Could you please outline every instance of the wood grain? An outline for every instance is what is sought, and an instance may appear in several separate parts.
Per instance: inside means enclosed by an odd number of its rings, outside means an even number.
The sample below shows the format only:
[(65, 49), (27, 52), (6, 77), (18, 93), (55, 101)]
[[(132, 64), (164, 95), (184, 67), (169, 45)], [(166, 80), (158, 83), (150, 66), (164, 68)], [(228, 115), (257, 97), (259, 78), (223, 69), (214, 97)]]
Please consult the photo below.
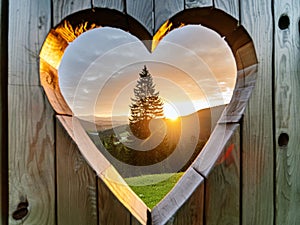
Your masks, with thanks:
[(183, 10), (184, 10), (184, 1), (182, 0), (167, 0), (163, 1), (159, 0), (154, 0), (154, 33), (158, 32), (157, 31), (161, 26), (163, 24), (169, 19), (177, 13)]
[(144, 26), (151, 35), (153, 35), (153, 25), (152, 25), (154, 21), (152, 21), (153, 5), (153, 0), (127, 0), (126, 3), (126, 8), (127, 14), (133, 17), (134, 18)]
[(123, 179), (115, 169), (100, 152), (88, 136), (78, 120), (78, 119), (72, 117), (66, 116), (57, 116), (58, 119), (72, 139), (76, 144), (82, 155), (87, 161), (87, 162), (100, 178), (104, 184), (108, 187), (109, 191), (117, 198), (120, 203), (142, 223), (147, 220), (147, 214), (148, 208), (128, 186)]
[[(40, 52), (40, 82), (43, 87), (50, 102), (52, 106), (56, 113), (66, 115), (72, 115), (72, 113), (64, 98), (61, 93), (59, 85), (58, 71), (57, 71), (64, 53), (64, 52), (68, 45), (67, 41), (60, 33), (53, 29), (52, 28), (49, 32)], [(57, 28), (58, 30), (62, 32), (62, 28)]]
[(0, 6), (0, 24), (1, 28), (0, 41), (0, 99), (0, 159), (0, 218), (0, 224), (8, 224), (8, 163), (7, 138), (8, 140), (7, 132), (8, 128), (7, 123), (8, 118), (7, 107), (7, 100), (8, 66), (8, 12), (8, 1), (1, 1)]
[(237, 82), (234, 89), (230, 103), (227, 105), (222, 114), (219, 120), (219, 123), (236, 123), (240, 121), (243, 115), (249, 100), (252, 92), (255, 86), (257, 74), (257, 64), (248, 67), (240, 70), (237, 73)]
[(138, 221), (135, 217), (131, 215), (131, 225), (144, 225)]
[[(202, 203), (203, 201), (203, 197), (201, 188), (199, 189), (200, 184), (204, 181), (203, 177), (198, 173), (191, 167), (189, 168), (171, 191), (165, 196), (163, 200), (156, 205), (153, 209), (151, 213), (152, 219), (152, 225), (158, 225), (167, 223), (174, 224), (198, 224), (200, 220), (202, 223), (202, 217), (203, 207)], [(174, 214), (178, 211), (178, 215)], [(191, 197), (190, 201), (188, 199)], [(181, 209), (182, 205), (184, 207)]]
[(149, 210), (147, 206), (145, 204), (132, 190), (127, 184), (117, 171), (113, 166), (109, 166), (106, 170), (102, 172), (99, 176), (109, 189), (124, 207), (126, 207), (128, 210), (140, 223), (145, 224), (147, 223)]
[(99, 225), (107, 224), (112, 225), (131, 225), (131, 216), (129, 212), (111, 192), (106, 185), (101, 179), (98, 179), (98, 197), (99, 219)]
[(78, 11), (85, 10), (83, 9), (88, 9), (92, 8), (91, 0), (53, 0), (53, 25), (55, 26), (57, 25), (67, 16)]
[(227, 143), (214, 168), (213, 168), (206, 181), (205, 196), (205, 211), (206, 225), (212, 225), (227, 224), (238, 225), (240, 221), (240, 130), (238, 126), (233, 135)]
[(121, 12), (124, 12), (124, 0), (92, 0), (92, 3), (93, 7), (106, 8), (113, 9), (117, 10)]
[(273, 224), (274, 218), (274, 175), (273, 173), (274, 169), (273, 127), (272, 123), (273, 119), (272, 112), (272, 47), (273, 43), (272, 38), (272, 1), (248, 0), (250, 1), (240, 1), (241, 15), (241, 23), (249, 33), (253, 40), (256, 51), (259, 64), (258, 71), (258, 75), (255, 88), (250, 99), (244, 116), (243, 131), (242, 155), (243, 167), (242, 172), (243, 176), (242, 213), (242, 224)]
[(58, 77), (58, 73), (56, 69), (52, 67), (46, 62), (41, 58), (40, 61), (40, 75), (41, 83), (42, 87), (43, 87), (48, 99), (56, 113), (58, 114), (67, 115), (71, 115), (73, 114), (71, 110), (65, 100), (62, 94), (59, 86)]
[(168, 222), (167, 225), (188, 225), (186, 224), (193, 225), (204, 225), (204, 183), (203, 183), (195, 189), (192, 194), (185, 202), (183, 205), (176, 213)]
[(95, 145), (92, 141), (88, 136), (86, 132), (82, 127), (78, 119), (68, 116), (57, 116), (58, 119), (65, 129), (70, 136), (77, 145), (82, 155), (97, 174), (101, 174), (102, 173), (109, 167), (110, 167), (110, 162), (103, 156)]
[(97, 216), (98, 212), (97, 201), (96, 174), (86, 162), (80, 153), (77, 146), (57, 119), (56, 128), (56, 170), (57, 204), (57, 224), (60, 225), (70, 224), (75, 225), (80, 225), (84, 224), (95, 225), (97, 224)]
[(239, 20), (239, 0), (214, 0), (215, 6), (217, 8), (225, 12), (230, 15), (237, 20)]
[(239, 125), (235, 123), (231, 123), (233, 124), (217, 124), (210, 137), (206, 144), (203, 148), (198, 157), (197, 157), (192, 165), (193, 168), (201, 174), (207, 178), (209, 174), (213, 168), (223, 150), (231, 137)]
[(25, 0), (23, 1), (13, 0), (9, 2), (9, 29), (8, 36), (9, 42), (8, 46), (9, 50), (9, 84), (23, 85), (38, 85), (39, 83), (38, 69), (38, 58), (40, 49), (45, 38), (50, 28), (51, 18), (51, 1), (47, 0)]
[[(8, 96), (9, 150), (9, 224), (47, 224), (51, 225), (55, 223), (55, 185), (54, 152), (54, 134), (53, 111), (43, 94), (42, 88), (37, 86), (21, 86), (9, 85), (8, 90)], [(28, 201), (28, 206), (23, 210), (29, 210), (28, 214), (22, 214), (21, 210), (17, 210), (18, 205), (26, 203)], [(15, 220), (12, 216), (20, 219)]]
[[(295, 0), (291, 1), (283, 0), (285, 1), (275, 1), (274, 13), (275, 19), (275, 79), (275, 118), (276, 130), (275, 134), (276, 146), (276, 220), (277, 224), (300, 224), (300, 218), (299, 209), (300, 203), (300, 179), (300, 154), (299, 150), (300, 142), (300, 125), (299, 116), (300, 112), (299, 107), (300, 91), (300, 53), (299, 20), (300, 2)], [(284, 29), (280, 29), (278, 25), (281, 15), (288, 15), (290, 22), (289, 28)], [(289, 141), (287, 145), (280, 147), (278, 139), (281, 133), (286, 133), (289, 137)]]
[(213, 5), (213, 0), (185, 0), (185, 7), (186, 9), (190, 8), (205, 7), (212, 7)]

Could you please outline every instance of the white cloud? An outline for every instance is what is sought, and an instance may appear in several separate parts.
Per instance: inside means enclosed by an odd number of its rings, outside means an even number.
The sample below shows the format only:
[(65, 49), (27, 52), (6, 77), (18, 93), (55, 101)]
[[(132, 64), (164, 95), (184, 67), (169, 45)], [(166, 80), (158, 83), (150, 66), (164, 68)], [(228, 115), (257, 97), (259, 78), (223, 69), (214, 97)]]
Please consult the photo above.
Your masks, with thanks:
[(229, 48), (220, 37), (213, 32), (199, 25), (193, 25), (174, 30), (167, 35), (152, 54), (148, 52), (144, 45), (135, 37), (124, 31), (113, 28), (101, 28), (86, 32), (80, 36), (67, 48), (59, 69), (59, 81), (62, 92), (67, 102), (76, 114), (102, 114), (114, 111), (114, 114), (127, 114), (134, 87), (139, 73), (145, 63), (153, 76), (157, 89), (162, 97), (174, 103), (179, 102), (188, 102), (193, 101), (197, 110), (206, 105), (205, 100), (215, 104), (219, 104), (224, 101), (223, 96), (228, 99), (235, 82), (235, 65)]

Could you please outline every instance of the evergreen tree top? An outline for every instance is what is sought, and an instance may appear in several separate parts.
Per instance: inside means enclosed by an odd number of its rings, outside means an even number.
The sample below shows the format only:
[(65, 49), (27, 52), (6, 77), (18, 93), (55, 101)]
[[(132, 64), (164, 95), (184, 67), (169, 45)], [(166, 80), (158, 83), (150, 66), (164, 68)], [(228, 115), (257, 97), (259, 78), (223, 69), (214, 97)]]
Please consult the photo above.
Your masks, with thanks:
[(139, 77), (146, 77), (151, 76), (151, 75), (148, 70), (145, 64), (144, 67), (139, 75), (141, 76)]

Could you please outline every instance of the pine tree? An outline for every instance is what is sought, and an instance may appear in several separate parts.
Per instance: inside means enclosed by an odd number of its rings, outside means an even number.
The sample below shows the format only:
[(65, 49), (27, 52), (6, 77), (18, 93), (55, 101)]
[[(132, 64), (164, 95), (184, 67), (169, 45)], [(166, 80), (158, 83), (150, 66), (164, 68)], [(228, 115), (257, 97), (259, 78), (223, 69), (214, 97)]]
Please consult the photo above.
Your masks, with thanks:
[(153, 84), (153, 79), (146, 66), (145, 65), (143, 69), (139, 74), (140, 76), (136, 86), (134, 89), (134, 98), (131, 98), (132, 102), (130, 106), (131, 111), (131, 115), (129, 119), (130, 123), (130, 127), (134, 135), (142, 139), (146, 138), (150, 135), (149, 124), (151, 119), (161, 118), (164, 116), (163, 109), (163, 102), (159, 96), (159, 92), (155, 92), (155, 84)]

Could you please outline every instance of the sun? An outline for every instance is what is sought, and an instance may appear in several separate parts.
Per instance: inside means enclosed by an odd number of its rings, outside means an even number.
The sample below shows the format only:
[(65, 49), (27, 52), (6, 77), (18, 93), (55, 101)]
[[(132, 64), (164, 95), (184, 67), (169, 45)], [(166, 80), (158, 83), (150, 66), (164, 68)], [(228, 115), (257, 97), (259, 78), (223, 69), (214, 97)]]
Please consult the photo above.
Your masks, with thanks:
[(177, 120), (179, 116), (174, 106), (170, 104), (165, 102), (164, 105), (164, 113), (166, 118), (172, 120)]

